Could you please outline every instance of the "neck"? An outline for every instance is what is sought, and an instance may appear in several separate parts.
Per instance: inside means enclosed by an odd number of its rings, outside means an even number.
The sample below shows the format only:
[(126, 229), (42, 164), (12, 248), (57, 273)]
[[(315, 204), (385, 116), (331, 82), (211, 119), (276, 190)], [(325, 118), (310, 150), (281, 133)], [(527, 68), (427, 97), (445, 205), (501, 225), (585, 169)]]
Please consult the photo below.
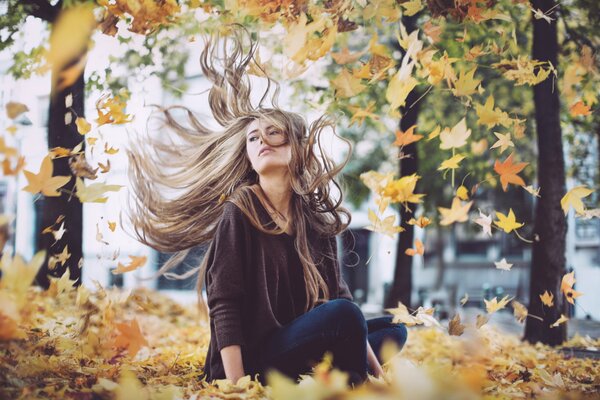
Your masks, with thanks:
[(259, 183), (261, 188), (275, 209), (287, 218), (289, 214), (289, 210), (292, 194), (291, 188), (287, 174), (286, 175), (268, 176), (261, 176)]

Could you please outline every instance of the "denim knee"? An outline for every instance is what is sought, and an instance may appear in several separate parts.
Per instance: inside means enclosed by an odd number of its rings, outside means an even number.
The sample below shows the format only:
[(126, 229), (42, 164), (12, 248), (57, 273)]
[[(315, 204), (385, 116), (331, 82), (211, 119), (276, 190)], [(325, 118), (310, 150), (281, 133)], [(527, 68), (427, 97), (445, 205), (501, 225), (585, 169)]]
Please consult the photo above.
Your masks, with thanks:
[(367, 324), (364, 316), (359, 306), (350, 300), (342, 298), (338, 298), (329, 301), (326, 305), (331, 311), (333, 315), (341, 320), (344, 327), (351, 332), (364, 334), (366, 336), (368, 332)]

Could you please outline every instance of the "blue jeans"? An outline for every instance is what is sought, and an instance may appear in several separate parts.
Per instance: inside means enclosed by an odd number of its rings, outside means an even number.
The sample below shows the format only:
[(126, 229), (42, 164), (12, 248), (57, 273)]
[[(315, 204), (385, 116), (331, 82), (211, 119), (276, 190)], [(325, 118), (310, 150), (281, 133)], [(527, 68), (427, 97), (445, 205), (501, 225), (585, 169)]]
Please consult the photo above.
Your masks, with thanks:
[(407, 340), (407, 330), (404, 324), (392, 324), (392, 315), (365, 320), (360, 307), (348, 299), (335, 299), (319, 305), (293, 320), (287, 325), (270, 334), (263, 343), (259, 364), (259, 380), (264, 386), (266, 382), (266, 372), (270, 369), (275, 369), (298, 382), (299, 374), (308, 374), (315, 365), (322, 360), (324, 353), (329, 350), (332, 354), (332, 366), (349, 373), (349, 383), (356, 385), (365, 381), (367, 373), (374, 374), (368, 365), (366, 341), (368, 340), (380, 363), (382, 363), (379, 353), (384, 339), (390, 339), (396, 342), (398, 348), (402, 348)]

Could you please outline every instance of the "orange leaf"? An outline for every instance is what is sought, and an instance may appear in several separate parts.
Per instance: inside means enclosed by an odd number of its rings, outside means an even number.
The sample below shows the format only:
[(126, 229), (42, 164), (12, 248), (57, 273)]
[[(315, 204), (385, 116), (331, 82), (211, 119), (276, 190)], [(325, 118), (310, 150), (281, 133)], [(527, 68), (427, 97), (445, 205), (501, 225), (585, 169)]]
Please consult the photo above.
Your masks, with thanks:
[(134, 357), (142, 346), (148, 346), (148, 343), (141, 331), (138, 323), (135, 318), (127, 323), (115, 323), (118, 333), (112, 342), (112, 347), (117, 348), (126, 349), (130, 357)]
[(499, 174), (503, 190), (507, 191), (508, 184), (512, 183), (518, 185), (525, 186), (525, 183), (521, 177), (517, 175), (525, 166), (529, 164), (528, 162), (513, 163), (513, 153), (511, 153), (503, 163), (498, 160), (497, 159), (494, 165), (494, 170)]
[(396, 130), (396, 140), (392, 144), (396, 146), (404, 146), (416, 142), (422, 138), (423, 138), (423, 135), (415, 135), (414, 132), (416, 125), (413, 125), (404, 132), (400, 131), (401, 130)]
[(578, 101), (569, 108), (571, 116), (586, 116), (591, 114), (590, 107), (586, 105), (581, 101)]

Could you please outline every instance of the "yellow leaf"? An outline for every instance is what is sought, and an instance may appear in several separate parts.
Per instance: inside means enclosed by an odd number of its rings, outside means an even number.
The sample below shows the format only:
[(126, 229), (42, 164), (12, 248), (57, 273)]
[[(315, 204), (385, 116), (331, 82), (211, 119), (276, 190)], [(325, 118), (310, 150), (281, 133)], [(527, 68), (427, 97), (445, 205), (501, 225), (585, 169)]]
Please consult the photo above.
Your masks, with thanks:
[(546, 290), (543, 295), (539, 295), (542, 302), (542, 303), (548, 307), (552, 307), (554, 305), (553, 301), (554, 297), (552, 293)]
[(550, 327), (557, 327), (561, 324), (568, 321), (569, 319), (563, 314), (562, 313), (560, 317), (557, 321), (550, 325)]
[(458, 154), (457, 154), (447, 160), (444, 160), (438, 168), (437, 170), (455, 169), (459, 168), (459, 164), (465, 157), (465, 156)]
[(470, 97), (470, 95), (477, 92), (477, 88), (482, 81), (474, 78), (474, 74), (476, 70), (476, 66), (473, 69), (465, 73), (464, 70), (459, 73), (458, 79), (454, 82), (454, 86), (451, 90), (453, 94), (457, 97), (464, 96)]
[(70, 176), (52, 176), (53, 170), (53, 165), (52, 160), (48, 154), (43, 160), (38, 175), (26, 170), (23, 171), (28, 181), (28, 185), (21, 190), (23, 190), (33, 194), (41, 193), (46, 196), (51, 197), (57, 197), (62, 194), (57, 190), (69, 182), (71, 178)]
[(486, 125), (489, 129), (497, 124), (508, 126), (512, 123), (507, 113), (502, 111), (498, 108), (494, 108), (494, 99), (492, 95), (489, 95), (484, 106), (477, 104), (474, 105), (478, 118), (477, 122), (481, 125)]
[(414, 132), (416, 125), (413, 125), (404, 132), (400, 130), (396, 130), (395, 135), (396, 133), (396, 140), (391, 145), (398, 146), (405, 146), (412, 143), (419, 141), (424, 135), (415, 135)]
[(3, 253), (1, 260), (0, 269), (2, 272), (2, 279), (0, 279), (0, 288), (12, 294), (15, 298), (19, 307), (23, 304), (26, 298), (27, 289), (31, 286), (46, 256), (46, 250), (41, 250), (35, 254), (29, 263), (26, 263), (22, 257), (18, 254), (12, 257), (8, 251)]
[(423, 256), (424, 252), (424, 246), (422, 242), (418, 239), (416, 239), (415, 242), (415, 248), (410, 248), (406, 249), (405, 254), (410, 255), (408, 256), (413, 256), (417, 254)]
[(146, 256), (134, 256), (130, 255), (131, 262), (127, 266), (119, 262), (117, 268), (111, 271), (114, 274), (118, 274), (135, 270), (145, 265), (147, 258)]
[(412, 16), (414, 15), (422, 9), (423, 9), (423, 5), (421, 0), (410, 0), (408, 1), (400, 4), (401, 7), (405, 8), (403, 15), (408, 16)]
[(572, 287), (576, 281), (574, 277), (574, 271), (564, 275), (561, 281), (561, 290), (564, 294), (566, 298), (569, 303), (574, 304), (574, 299), (581, 296), (583, 293), (576, 291)]
[(449, 225), (455, 222), (462, 222), (467, 221), (468, 217), (468, 212), (474, 201), (470, 201), (465, 204), (461, 204), (461, 201), (458, 197), (454, 197), (450, 208), (437, 207), (442, 217), (440, 221), (440, 225), (444, 226)]
[(560, 204), (566, 216), (571, 206), (577, 214), (581, 215), (585, 215), (585, 206), (582, 201), (582, 198), (590, 195), (594, 190), (588, 188), (584, 185), (580, 185), (573, 188), (566, 193), (561, 199)]
[(103, 183), (94, 183), (86, 186), (81, 178), (77, 177), (76, 180), (76, 194), (79, 199), (82, 203), (86, 202), (105, 203), (109, 199), (104, 194), (109, 191), (116, 192), (120, 190), (124, 186), (120, 185), (110, 185)]
[(416, 183), (421, 178), (415, 173), (401, 178), (397, 180), (390, 181), (383, 189), (381, 193), (384, 196), (390, 197), (391, 201), (405, 204), (409, 202), (414, 203), (421, 203), (421, 198), (426, 194), (415, 194), (414, 191), (416, 187)]
[(84, 135), (88, 133), (91, 129), (91, 124), (84, 119), (86, 118), (78, 117), (75, 122), (77, 127), (78, 132), (82, 135)]
[(5, 107), (8, 118), (13, 119), (17, 118), (18, 116), (27, 111), (29, 111), (28, 107), (24, 104), (19, 102), (10, 101), (6, 103)]
[(513, 298), (509, 298), (509, 295), (504, 296), (499, 302), (496, 297), (489, 301), (486, 299), (484, 299), (484, 304), (485, 302), (487, 313), (491, 314), (499, 310), (504, 308), (512, 299)]
[(368, 217), (371, 225), (367, 226), (366, 229), (384, 234), (390, 236), (392, 239), (396, 233), (404, 231), (404, 228), (397, 226), (393, 226), (397, 215), (391, 215), (386, 217), (382, 220), (369, 208)]
[(341, 98), (346, 98), (355, 96), (365, 90), (366, 86), (361, 83), (361, 79), (356, 78), (345, 68), (343, 68), (340, 74), (333, 80), (331, 82), (334, 87), (336, 91), (336, 97)]
[(503, 229), (505, 233), (509, 233), (513, 230), (522, 227), (524, 224), (516, 221), (516, 217), (511, 207), (507, 216), (499, 212), (496, 212), (496, 216), (497, 216), (499, 220), (494, 222), (499, 228)]
[(457, 188), (456, 195), (459, 198), (464, 201), (466, 201), (469, 199), (468, 190), (464, 185), (461, 185), (461, 186)]
[(386, 98), (390, 105), (390, 109), (393, 110), (405, 105), (406, 99), (408, 95), (414, 88), (419, 83), (416, 79), (411, 76), (408, 76), (404, 78), (400, 77), (400, 72), (397, 72), (391, 80), (386, 90)]
[(514, 315), (516, 317), (517, 321), (521, 323), (524, 322), (524, 321), (528, 314), (528, 310), (527, 309), (524, 305), (519, 302), (513, 299), (512, 303)]

